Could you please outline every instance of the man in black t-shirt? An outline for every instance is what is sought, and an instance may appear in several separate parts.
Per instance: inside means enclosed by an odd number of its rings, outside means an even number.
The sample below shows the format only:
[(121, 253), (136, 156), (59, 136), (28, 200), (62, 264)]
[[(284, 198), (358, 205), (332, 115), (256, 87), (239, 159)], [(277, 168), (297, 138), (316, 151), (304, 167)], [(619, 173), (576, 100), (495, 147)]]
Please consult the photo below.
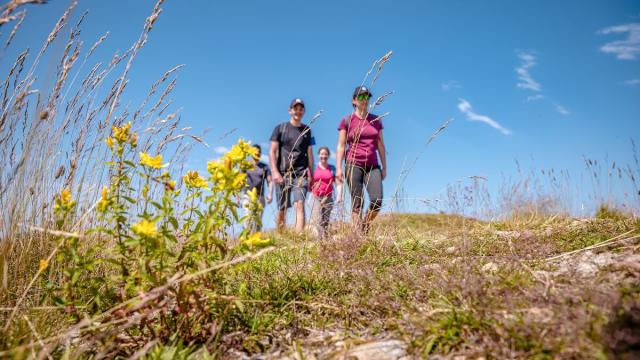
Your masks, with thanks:
[(282, 230), (285, 225), (286, 211), (291, 205), (291, 196), (293, 196), (293, 201), (296, 213), (296, 231), (303, 232), (305, 223), (305, 213), (304, 204), (309, 184), (309, 179), (313, 179), (313, 151), (312, 146), (316, 144), (309, 127), (301, 122), (305, 112), (305, 104), (301, 99), (297, 98), (291, 101), (289, 108), (290, 121), (279, 124), (275, 127), (271, 136), (270, 157), (270, 162), (273, 180), (276, 184), (276, 194), (278, 206), (277, 225), (278, 230)]

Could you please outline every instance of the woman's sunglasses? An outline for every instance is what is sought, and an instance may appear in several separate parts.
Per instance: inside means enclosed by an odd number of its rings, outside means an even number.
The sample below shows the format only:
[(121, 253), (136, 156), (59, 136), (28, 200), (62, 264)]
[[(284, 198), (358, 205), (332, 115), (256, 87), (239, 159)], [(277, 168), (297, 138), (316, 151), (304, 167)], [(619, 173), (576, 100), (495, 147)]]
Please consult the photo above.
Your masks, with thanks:
[(365, 100), (369, 100), (371, 97), (371, 95), (366, 93), (361, 94), (357, 95), (356, 99), (360, 101)]

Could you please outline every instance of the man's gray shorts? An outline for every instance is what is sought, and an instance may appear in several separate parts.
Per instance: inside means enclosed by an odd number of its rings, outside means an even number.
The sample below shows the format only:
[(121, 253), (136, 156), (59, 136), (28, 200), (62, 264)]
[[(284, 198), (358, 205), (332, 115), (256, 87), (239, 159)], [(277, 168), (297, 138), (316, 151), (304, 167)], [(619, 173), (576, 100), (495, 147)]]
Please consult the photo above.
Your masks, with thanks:
[(291, 197), (293, 197), (293, 203), (300, 201), (304, 202), (307, 194), (308, 182), (306, 177), (300, 177), (284, 176), (284, 182), (281, 184), (276, 184), (276, 195), (278, 208), (280, 211), (285, 210), (291, 207)]

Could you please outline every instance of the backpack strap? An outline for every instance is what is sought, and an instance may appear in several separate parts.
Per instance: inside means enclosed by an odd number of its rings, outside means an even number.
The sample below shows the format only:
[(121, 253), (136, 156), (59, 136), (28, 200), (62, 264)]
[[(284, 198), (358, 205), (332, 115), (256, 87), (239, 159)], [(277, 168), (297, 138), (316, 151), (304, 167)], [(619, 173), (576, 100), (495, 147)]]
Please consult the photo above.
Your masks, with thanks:
[(284, 156), (282, 156), (282, 148), (285, 134), (287, 130), (286, 122), (282, 122), (284, 123), (280, 123), (278, 132), (279, 132), (278, 136), (279, 140), (278, 163), (278, 171), (282, 171), (282, 169), (284, 169), (286, 164), (286, 160)]

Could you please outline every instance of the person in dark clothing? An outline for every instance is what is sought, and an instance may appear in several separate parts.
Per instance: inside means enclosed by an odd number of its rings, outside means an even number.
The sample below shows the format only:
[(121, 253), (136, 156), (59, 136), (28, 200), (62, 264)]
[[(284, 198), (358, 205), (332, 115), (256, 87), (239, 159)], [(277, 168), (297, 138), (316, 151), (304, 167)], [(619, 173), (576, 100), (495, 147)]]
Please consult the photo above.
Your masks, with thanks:
[(273, 180), (276, 184), (276, 194), (278, 207), (277, 222), (278, 231), (284, 229), (287, 208), (291, 207), (291, 198), (292, 196), (296, 215), (296, 223), (295, 228), (297, 232), (303, 232), (305, 224), (305, 210), (304, 205), (310, 179), (313, 179), (313, 166), (314, 162), (312, 146), (316, 143), (309, 127), (301, 122), (305, 112), (305, 104), (301, 99), (297, 98), (290, 103), (289, 110), (290, 117), (289, 121), (278, 124), (274, 129), (271, 137), (270, 156), (270, 162)]
[[(273, 184), (271, 173), (268, 165), (260, 161), (261, 153), (261, 147), (257, 144), (252, 145), (258, 150), (256, 157), (254, 159), (255, 168), (251, 170), (246, 171), (247, 179), (247, 186), (244, 191), (245, 195), (245, 201), (248, 201), (247, 192), (255, 188), (260, 202), (262, 206), (262, 208), (258, 214), (253, 214), (256, 218), (254, 223), (251, 224), (253, 232), (260, 231), (262, 227), (262, 215), (266, 204), (272, 202)], [(266, 181), (268, 188), (265, 196), (264, 186)]]

